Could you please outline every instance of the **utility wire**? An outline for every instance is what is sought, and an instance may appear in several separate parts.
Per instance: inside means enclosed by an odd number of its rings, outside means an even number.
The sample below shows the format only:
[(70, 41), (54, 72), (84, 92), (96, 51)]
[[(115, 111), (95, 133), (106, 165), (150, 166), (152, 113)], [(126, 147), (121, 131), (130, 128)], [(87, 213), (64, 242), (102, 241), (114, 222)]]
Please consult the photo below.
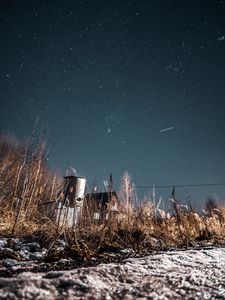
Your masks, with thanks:
[(135, 185), (136, 188), (141, 189), (148, 189), (153, 187), (158, 188), (172, 188), (174, 186), (177, 188), (194, 187), (199, 187), (216, 186), (225, 186), (225, 183), (207, 183), (203, 184), (189, 184), (183, 185), (185, 184), (181, 185), (153, 185), (155, 184), (151, 185), (143, 185), (137, 186)]

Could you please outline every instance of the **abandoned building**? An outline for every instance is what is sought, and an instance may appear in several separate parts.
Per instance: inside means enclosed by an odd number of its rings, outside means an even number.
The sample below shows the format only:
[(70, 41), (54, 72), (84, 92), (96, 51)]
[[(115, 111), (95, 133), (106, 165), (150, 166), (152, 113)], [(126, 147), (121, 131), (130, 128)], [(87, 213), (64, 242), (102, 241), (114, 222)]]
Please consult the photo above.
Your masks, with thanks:
[(120, 203), (117, 195), (115, 191), (112, 191), (108, 192), (100, 192), (88, 194), (85, 197), (85, 201), (86, 199), (87, 206), (90, 210), (91, 217), (95, 220), (106, 220), (118, 214), (120, 207)]

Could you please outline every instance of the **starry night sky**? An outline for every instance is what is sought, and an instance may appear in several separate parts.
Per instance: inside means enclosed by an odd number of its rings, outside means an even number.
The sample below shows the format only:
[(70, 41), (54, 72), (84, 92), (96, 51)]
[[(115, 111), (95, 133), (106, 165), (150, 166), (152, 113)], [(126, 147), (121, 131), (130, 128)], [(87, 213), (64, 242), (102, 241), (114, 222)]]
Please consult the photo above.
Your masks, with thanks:
[[(0, 45), (0, 97), (1, 101), (0, 120), (0, 131), (10, 133), (19, 138), (26, 138), (30, 136), (34, 127), (45, 128), (47, 132), (50, 166), (63, 174), (69, 166), (75, 167), (79, 174), (100, 182), (112, 173), (118, 184), (124, 170), (129, 170), (136, 185), (171, 185), (225, 182), (225, 5), (225, 1), (209, 0), (167, 0), (123, 1), (119, 0), (49, 1), (0, 1), (0, 28), (1, 32)], [(225, 197), (225, 189), (214, 187), (214, 191)]]

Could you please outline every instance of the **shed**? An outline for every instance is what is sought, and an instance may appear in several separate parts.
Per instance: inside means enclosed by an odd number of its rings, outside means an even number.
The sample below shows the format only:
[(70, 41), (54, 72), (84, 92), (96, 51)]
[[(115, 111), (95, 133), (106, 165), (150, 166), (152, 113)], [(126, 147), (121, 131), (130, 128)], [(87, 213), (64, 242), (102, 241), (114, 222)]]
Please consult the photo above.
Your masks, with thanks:
[(117, 195), (115, 191), (111, 191), (113, 192), (100, 192), (88, 194), (85, 197), (87, 205), (89, 209), (89, 212), (94, 220), (101, 220), (108, 219), (109, 217), (114, 215), (118, 213), (120, 208), (120, 203)]

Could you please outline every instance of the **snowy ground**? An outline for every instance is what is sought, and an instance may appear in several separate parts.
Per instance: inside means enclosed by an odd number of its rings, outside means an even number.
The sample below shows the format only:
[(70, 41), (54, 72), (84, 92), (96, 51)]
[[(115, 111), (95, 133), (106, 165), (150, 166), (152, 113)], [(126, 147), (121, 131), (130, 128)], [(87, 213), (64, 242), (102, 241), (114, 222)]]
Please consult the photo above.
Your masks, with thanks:
[[(0, 277), (0, 299), (49, 299), (47, 300), (56, 299), (60, 300), (65, 299), (170, 299), (225, 299), (225, 248), (213, 248), (209, 249), (178, 251), (173, 251), (156, 254), (140, 258), (129, 258), (120, 263), (101, 264), (95, 267), (81, 268), (68, 271), (52, 271), (45, 273), (22, 272), (15, 277), (7, 278)], [(11, 258), (11, 268), (13, 263)]]

